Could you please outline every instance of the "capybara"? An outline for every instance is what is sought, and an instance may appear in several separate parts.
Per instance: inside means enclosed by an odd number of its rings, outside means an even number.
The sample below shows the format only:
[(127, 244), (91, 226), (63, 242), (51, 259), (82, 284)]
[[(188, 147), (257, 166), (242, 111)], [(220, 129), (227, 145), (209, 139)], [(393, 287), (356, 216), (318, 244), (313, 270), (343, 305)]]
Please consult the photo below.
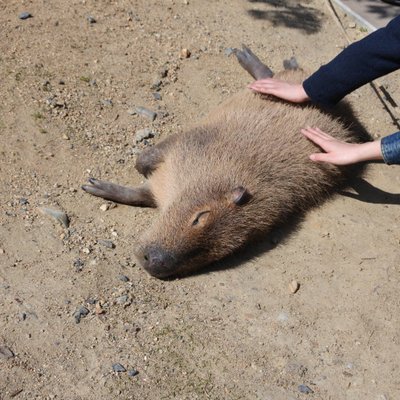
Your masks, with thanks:
[[(159, 207), (160, 213), (159, 218), (141, 238), (136, 254), (141, 264), (151, 275), (162, 278), (189, 272), (229, 255), (259, 235), (266, 235), (276, 226), (285, 222), (295, 213), (301, 213), (325, 199), (347, 179), (346, 169), (327, 164), (320, 164), (310, 161), (309, 155), (316, 151), (316, 146), (301, 135), (301, 127), (316, 126), (338, 138), (354, 142), (360, 141), (360, 132), (354, 128), (350, 128), (336, 115), (310, 104), (298, 105), (279, 100), (271, 96), (256, 94), (249, 90), (244, 90), (223, 103), (198, 124), (184, 133), (174, 134), (158, 144), (143, 151), (136, 161), (136, 169), (147, 178), (146, 183), (133, 189), (91, 178), (88, 185), (83, 186), (84, 190), (96, 196), (121, 203), (136, 206)], [(245, 46), (243, 50), (235, 51), (241, 65), (256, 79), (272, 76), (272, 72)], [(299, 69), (289, 70), (276, 74), (277, 78), (301, 83), (305, 74)]]

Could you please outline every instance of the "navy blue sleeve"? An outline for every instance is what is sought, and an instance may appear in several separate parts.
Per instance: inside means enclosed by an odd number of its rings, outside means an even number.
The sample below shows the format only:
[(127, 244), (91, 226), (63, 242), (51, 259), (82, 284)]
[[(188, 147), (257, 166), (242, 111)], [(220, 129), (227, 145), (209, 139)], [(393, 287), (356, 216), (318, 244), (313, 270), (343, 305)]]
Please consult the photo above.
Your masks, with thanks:
[(363, 85), (379, 77), (383, 76), (400, 68), (400, 15), (391, 21), (387, 26), (372, 33), (363, 39), (350, 45), (330, 62), (322, 67), (303, 82), (303, 87), (309, 97), (313, 102), (325, 105), (331, 105), (335, 104), (348, 94)]

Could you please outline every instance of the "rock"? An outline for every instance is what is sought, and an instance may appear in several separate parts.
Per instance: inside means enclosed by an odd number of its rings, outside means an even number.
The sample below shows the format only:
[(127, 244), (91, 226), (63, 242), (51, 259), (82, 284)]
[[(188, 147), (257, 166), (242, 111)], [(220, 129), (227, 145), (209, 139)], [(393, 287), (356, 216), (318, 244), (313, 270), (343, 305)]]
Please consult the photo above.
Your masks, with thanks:
[(162, 78), (163, 78), (167, 77), (169, 69), (168, 71), (168, 68), (165, 66), (161, 68), (159, 72), (159, 76)]
[(89, 310), (84, 306), (80, 306), (74, 313), (73, 315), (77, 324), (80, 323), (81, 319), (82, 318), (86, 317), (89, 313)]
[(135, 110), (137, 114), (145, 117), (152, 121), (153, 121), (156, 119), (157, 115), (157, 113), (144, 107), (138, 106), (140, 107), (136, 107)]
[(116, 363), (112, 365), (112, 367), (113, 371), (118, 373), (125, 372), (126, 372), (126, 370), (124, 366), (123, 367), (120, 363)]
[(300, 286), (298, 282), (295, 280), (294, 280), (289, 284), (288, 288), (290, 293), (294, 294), (295, 293), (299, 290)]
[(28, 205), (29, 203), (28, 199), (24, 198), (20, 198), (19, 200), (19, 204), (22, 205)]
[(162, 86), (162, 81), (160, 79), (156, 79), (150, 87), (153, 90), (160, 90), (161, 84)]
[(116, 303), (120, 305), (128, 306), (130, 303), (129, 296), (127, 295), (123, 295), (116, 298)]
[(100, 210), (104, 212), (108, 210), (109, 208), (109, 204), (105, 204), (107, 203), (103, 204), (99, 207)]
[(104, 240), (101, 239), (97, 240), (97, 243), (109, 249), (114, 249), (116, 247), (114, 243), (113, 242), (109, 240)]
[(119, 276), (118, 274), (118, 279), (124, 282), (128, 282), (129, 280), (129, 278), (125, 275), (120, 274)]
[(287, 313), (283, 311), (281, 312), (280, 312), (277, 318), (278, 321), (284, 323), (288, 321), (289, 317)]
[(50, 216), (57, 220), (60, 224), (67, 228), (69, 227), (69, 223), (70, 223), (68, 215), (65, 212), (44, 207), (40, 207), (39, 209), (42, 213)]
[(180, 58), (181, 58), (185, 59), (190, 57), (191, 53), (191, 51), (185, 48), (180, 51)]
[(153, 92), (152, 94), (154, 99), (160, 101), (158, 100), (162, 100), (162, 98), (161, 94), (157, 92)]
[(103, 309), (101, 304), (99, 303), (101, 302), (97, 302), (95, 306), (95, 311), (96, 315), (100, 315), (105, 313), (106, 311)]
[(128, 371), (128, 375), (131, 377), (133, 377), (139, 374), (139, 371), (135, 370), (136, 369), (132, 369)]
[(234, 53), (235, 49), (233, 48), (226, 48), (224, 51), (225, 56), (229, 57), (230, 56)]
[(31, 14), (28, 12), (23, 12), (19, 14), (18, 18), (22, 20), (25, 20), (33, 17), (32, 14)]
[(93, 24), (97, 22), (95, 18), (93, 16), (89, 15), (88, 17), (87, 15), (87, 21), (91, 24)]
[(79, 258), (78, 258), (74, 260), (73, 265), (76, 269), (77, 272), (83, 271), (82, 270), (84, 266), (84, 262)]
[(113, 103), (111, 99), (103, 99), (105, 100), (101, 100), (102, 105), (110, 107), (111, 106), (113, 106)]
[(14, 357), (15, 356), (13, 352), (9, 347), (5, 346), (0, 346), (0, 360), (7, 360)]
[(302, 393), (307, 394), (315, 393), (314, 392), (312, 389), (305, 385), (302, 384), (298, 386), (298, 390)]
[(147, 139), (152, 138), (157, 134), (149, 128), (145, 128), (137, 131), (136, 131), (135, 135), (135, 139), (137, 143), (141, 142)]

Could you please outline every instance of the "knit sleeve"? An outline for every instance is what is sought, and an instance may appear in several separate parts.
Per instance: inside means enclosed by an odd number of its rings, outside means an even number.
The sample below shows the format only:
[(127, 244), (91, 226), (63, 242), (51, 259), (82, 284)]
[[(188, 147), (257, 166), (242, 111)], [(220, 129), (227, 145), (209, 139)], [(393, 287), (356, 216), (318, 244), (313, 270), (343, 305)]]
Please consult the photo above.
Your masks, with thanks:
[(309, 97), (313, 102), (325, 105), (331, 105), (335, 104), (348, 94), (363, 85), (379, 77), (383, 76), (400, 68), (400, 15), (391, 21), (387, 26), (372, 33), (363, 39), (350, 45), (345, 49), (329, 63), (323, 66), (303, 82), (304, 89)]

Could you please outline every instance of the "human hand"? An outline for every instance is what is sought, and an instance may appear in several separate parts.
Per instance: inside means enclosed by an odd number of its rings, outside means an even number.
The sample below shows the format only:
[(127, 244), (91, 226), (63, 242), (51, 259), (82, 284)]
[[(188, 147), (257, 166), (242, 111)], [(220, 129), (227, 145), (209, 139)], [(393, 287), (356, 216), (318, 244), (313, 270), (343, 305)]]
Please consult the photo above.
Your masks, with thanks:
[(330, 163), (336, 165), (348, 165), (363, 161), (382, 159), (380, 144), (380, 140), (359, 144), (348, 143), (341, 141), (322, 131), (318, 128), (307, 128), (301, 130), (302, 134), (325, 151), (325, 153), (315, 153), (310, 155), (311, 161)]
[(270, 94), (282, 99), (292, 102), (297, 103), (301, 103), (309, 100), (309, 98), (301, 84), (290, 83), (288, 82), (272, 78), (268, 78), (256, 81), (247, 87), (257, 92), (266, 94)]

